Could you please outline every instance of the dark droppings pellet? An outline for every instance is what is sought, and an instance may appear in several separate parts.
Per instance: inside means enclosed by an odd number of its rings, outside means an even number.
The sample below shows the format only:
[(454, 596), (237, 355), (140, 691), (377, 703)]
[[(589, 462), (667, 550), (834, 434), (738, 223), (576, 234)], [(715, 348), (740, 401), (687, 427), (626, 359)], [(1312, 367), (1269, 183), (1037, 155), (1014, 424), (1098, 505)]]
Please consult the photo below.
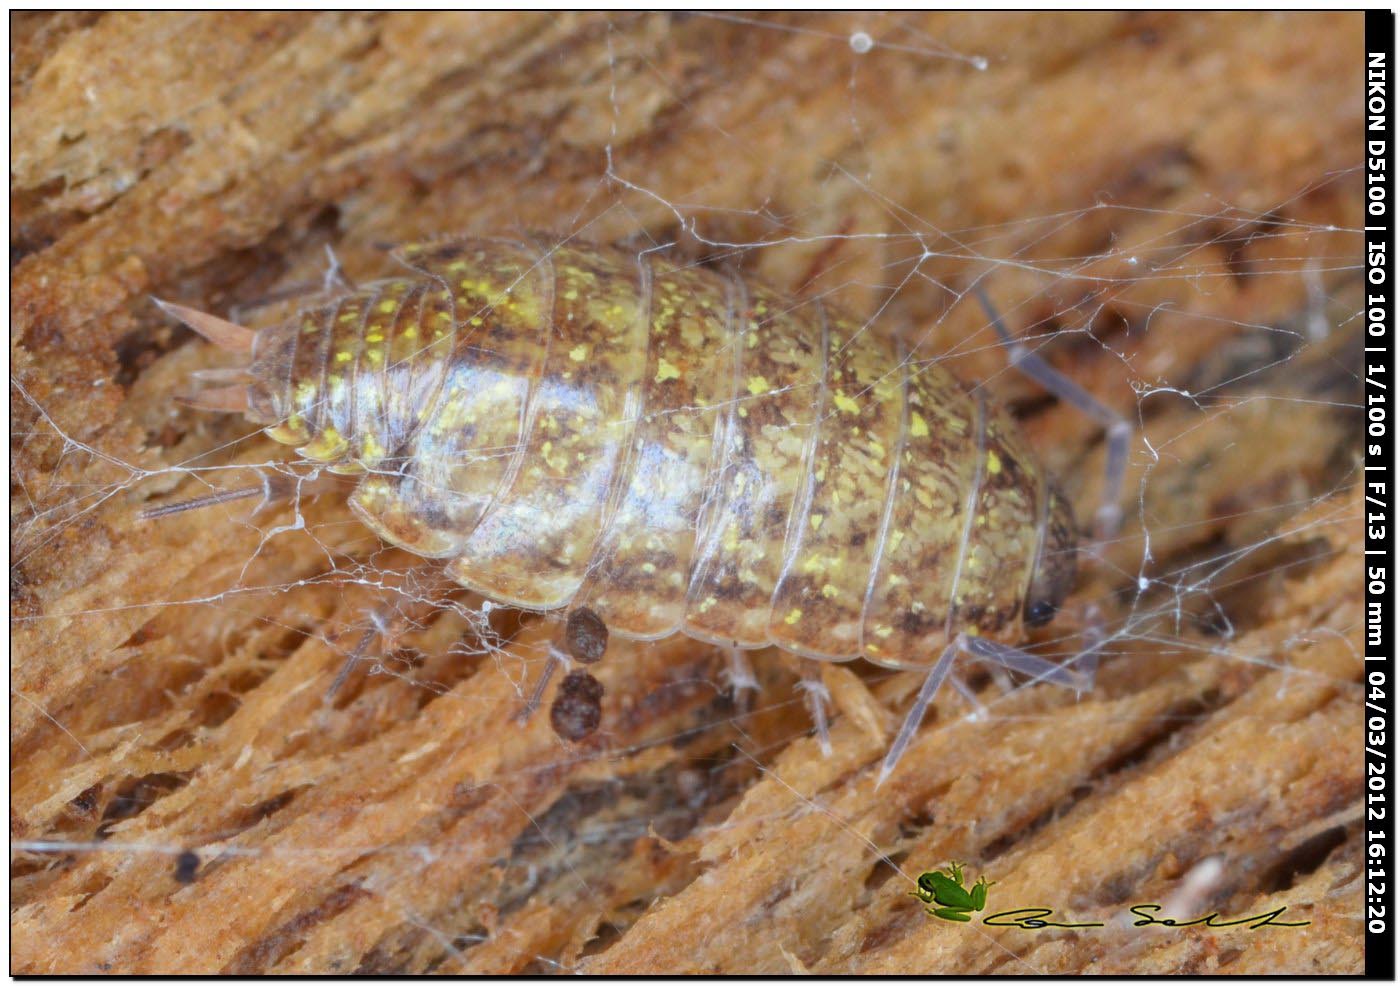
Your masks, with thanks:
[(565, 639), (567, 650), (574, 659), (585, 664), (597, 663), (603, 657), (608, 644), (609, 634), (606, 624), (594, 611), (585, 607), (581, 607), (571, 612), (567, 620), (565, 631)]
[(603, 684), (586, 671), (573, 671), (564, 678), (550, 711), (551, 723), (556, 733), (562, 738), (572, 741), (578, 741), (592, 733), (599, 725), (601, 718), (601, 702), (604, 692)]
[(180, 853), (176, 860), (174, 879), (181, 884), (188, 884), (194, 882), (200, 863), (200, 857), (190, 849)]

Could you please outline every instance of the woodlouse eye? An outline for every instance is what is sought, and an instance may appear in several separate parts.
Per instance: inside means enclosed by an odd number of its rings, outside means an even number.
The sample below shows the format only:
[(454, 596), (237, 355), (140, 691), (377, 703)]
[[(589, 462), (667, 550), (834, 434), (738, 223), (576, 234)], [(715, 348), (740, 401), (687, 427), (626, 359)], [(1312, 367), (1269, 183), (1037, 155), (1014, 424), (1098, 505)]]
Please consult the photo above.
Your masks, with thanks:
[(608, 644), (609, 632), (605, 623), (594, 611), (582, 606), (569, 614), (565, 630), (565, 642), (567, 650), (574, 659), (585, 664), (595, 663), (603, 657)]
[(1047, 624), (1054, 618), (1058, 611), (1058, 607), (1047, 599), (1029, 601), (1025, 611), (1024, 622), (1030, 627), (1039, 627)]

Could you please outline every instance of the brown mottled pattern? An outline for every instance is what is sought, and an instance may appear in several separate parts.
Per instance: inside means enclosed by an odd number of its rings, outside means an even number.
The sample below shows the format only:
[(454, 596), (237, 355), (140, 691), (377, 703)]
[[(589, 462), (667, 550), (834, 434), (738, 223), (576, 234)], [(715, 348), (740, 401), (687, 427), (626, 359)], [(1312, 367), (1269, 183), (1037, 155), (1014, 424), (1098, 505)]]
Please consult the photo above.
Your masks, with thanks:
[[(357, 380), (351, 454), (363, 469), (371, 471), (398, 466), (390, 456), (411, 433), (410, 423), (388, 413), (388, 394), (409, 392), (412, 379), (412, 353), (422, 349), (417, 330), (424, 298), (428, 293), (432, 282), (410, 283), (400, 281), (406, 288), (397, 298), (397, 308), (392, 314), (382, 313), (384, 317), (367, 339), (360, 360), (360, 375)], [(403, 334), (411, 330), (411, 334), (406, 340)]]
[(825, 375), (825, 357), (819, 310), (814, 304), (802, 305), (759, 286), (744, 286), (746, 299), (732, 330), (741, 338), (737, 392), (729, 410), (729, 430), (721, 447), (723, 456), (688, 596), (685, 629), (693, 636), (750, 647), (766, 645), (771, 599), (781, 573), (790, 516), (804, 478)]
[(1009, 416), (997, 405), (988, 402), (984, 440), (984, 459), (970, 535), (956, 592), (953, 624), (989, 635), (1016, 631), (1025, 588), (1030, 578), (1037, 540), (1037, 525), (1044, 488), (1043, 475)]
[[(821, 303), (795, 301), (736, 277), (615, 249), (461, 240), (407, 246), (396, 254), (416, 275), (377, 282), (259, 337), (254, 405), (281, 414), (268, 433), (337, 470), (366, 472), (350, 502), (379, 535), (422, 556), (448, 558), (452, 578), (499, 601), (537, 610), (587, 603), (620, 635), (651, 638), (675, 632), (746, 647), (775, 644), (806, 656), (840, 661), (858, 656), (892, 667), (928, 667), (955, 631), (1015, 638), (1042, 536), (1057, 548), (1072, 542), (1071, 519), (1049, 495), (1042, 471), (1005, 411), (968, 392), (938, 365), (908, 363), (898, 345)], [(1039, 578), (1062, 578), (1073, 560), (1060, 559)]]
[(489, 508), (448, 568), (453, 579), (507, 603), (533, 608), (553, 608), (568, 603), (581, 585), (625, 448), (635, 427), (647, 330), (641, 303), (640, 278), (635, 258), (627, 254), (565, 247), (555, 248), (548, 259), (554, 273), (554, 303), (547, 352), (530, 400), (529, 421), (512, 481)]
[(861, 656), (889, 667), (931, 663), (945, 642), (947, 619), (962, 544), (969, 492), (979, 477), (978, 451), (981, 416), (979, 406), (953, 379), (932, 363), (908, 366), (908, 425), (892, 494), (879, 565), (871, 581), (865, 619)]
[(291, 378), (299, 331), (299, 321), (292, 320), (258, 333), (255, 338), (253, 356), (248, 372), (255, 380), (249, 387), (249, 418), (257, 423), (264, 424), (277, 440), (290, 445), (299, 445), (310, 436), (297, 434), (287, 428), (286, 421), (290, 406)]
[(376, 382), (367, 379), (365, 388), (357, 388), (357, 378), (367, 374), (367, 367), (360, 365), (369, 335), (383, 335), (373, 329), (386, 316), (376, 311), (382, 301), (390, 306), (390, 312), (396, 311), (400, 304), (390, 293), (401, 294), (406, 285), (401, 280), (365, 287), (359, 320), (346, 324), (334, 323), (327, 357), (323, 414), (326, 434), (339, 436), (344, 446), (330, 467), (331, 471), (348, 474), (363, 471), (354, 450), (357, 442), (371, 435), (357, 436), (353, 431), (357, 390), (378, 387)]
[(680, 268), (649, 257), (645, 269), (649, 271), (650, 332), (640, 398), (641, 414), (630, 457), (622, 469), (627, 481), (594, 552), (589, 574), (576, 602), (590, 606), (610, 627), (638, 637), (661, 637), (679, 630), (684, 617), (689, 574), (706, 494), (716, 488), (711, 478), (714, 432), (732, 405), (737, 369), (735, 342), (731, 330), (731, 283), (702, 270)]
[(516, 462), (531, 386), (550, 340), (538, 329), (546, 320), (552, 284), (548, 268), (532, 248), (478, 242), (464, 247), (409, 247), (400, 252), (401, 260), (436, 281), (436, 288), (425, 297), (417, 324), (401, 325), (393, 343), (392, 366), (407, 366), (404, 385), (388, 392), (391, 419), (405, 422), (394, 453), (393, 467), (366, 478), (351, 500), (359, 513), (398, 533), (384, 536), (427, 557), (455, 557), (509, 479)]
[(870, 574), (878, 553), (890, 473), (900, 444), (904, 412), (904, 372), (897, 350), (858, 324), (833, 311), (828, 319), (829, 371), (822, 403), (815, 453), (809, 466), (810, 500), (793, 525), (786, 572), (774, 595), (767, 635), (774, 642), (805, 655), (827, 659), (849, 659), (860, 654), (862, 618)]

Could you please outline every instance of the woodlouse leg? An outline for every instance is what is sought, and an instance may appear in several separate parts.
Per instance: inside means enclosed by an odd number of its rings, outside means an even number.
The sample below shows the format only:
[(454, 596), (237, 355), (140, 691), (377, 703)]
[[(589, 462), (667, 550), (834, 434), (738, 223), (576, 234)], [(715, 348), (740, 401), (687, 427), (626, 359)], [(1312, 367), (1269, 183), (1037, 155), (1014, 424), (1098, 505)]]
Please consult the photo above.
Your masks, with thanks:
[(972, 707), (971, 718), (978, 720), (987, 718), (988, 710), (975, 693), (960, 676), (955, 674), (950, 676), (949, 680), (962, 697)]
[(813, 661), (803, 661), (802, 677), (797, 686), (804, 692), (804, 697), (814, 724), (818, 741), (824, 756), (830, 756), (832, 751), (827, 710), (827, 704), (830, 700), (830, 694), (821, 678), (821, 667)]
[(1091, 689), (1097, 674), (1100, 658), (1100, 650), (1105, 640), (1104, 623), (1102, 615), (1097, 605), (1090, 604), (1085, 613), (1085, 625), (1082, 634), (1084, 644), (1078, 656), (1071, 663), (1075, 664), (1086, 681), (1085, 690)]
[(1031, 677), (1035, 683), (1046, 682), (1083, 692), (1088, 689), (1083, 672), (1051, 662), (1006, 644), (974, 636), (965, 636), (963, 640), (963, 650), (970, 655)]
[(527, 721), (539, 707), (545, 692), (556, 671), (567, 667), (569, 658), (565, 653), (561, 651), (551, 643), (548, 649), (548, 662), (526, 703), (516, 715), (516, 721), (523, 723)]
[(882, 785), (903, 755), (923, 719), (929, 705), (949, 673), (955, 658), (962, 645), (962, 636), (947, 645), (927, 676), (911, 708), (884, 759), (876, 788)]
[(322, 291), (327, 294), (331, 294), (339, 290), (352, 292), (356, 290), (356, 285), (345, 273), (333, 248), (327, 243), (325, 249), (328, 261), (328, 267), (323, 276)]
[(343, 663), (335, 678), (322, 699), (324, 705), (329, 706), (333, 701), (335, 696), (353, 670), (365, 656), (372, 641), (377, 637), (383, 637), (387, 632), (387, 617), (383, 610), (376, 610), (370, 614), (371, 626), (361, 636), (356, 646)]
[(982, 287), (978, 285), (973, 288), (994, 329), (1008, 351), (1010, 365), (1041, 385), (1046, 391), (1078, 409), (1104, 426), (1106, 430), (1106, 459), (1103, 498), (1095, 517), (1094, 534), (1100, 540), (1113, 537), (1121, 526), (1122, 514), (1119, 501), (1126, 476), (1127, 457), (1133, 429), (1129, 421), (1099, 401), (1078, 384), (1055, 369), (1038, 354), (1030, 350), (1025, 343), (1011, 335)]
[(728, 659), (728, 665), (724, 673), (728, 680), (728, 685), (737, 698), (740, 692), (757, 691), (759, 687), (750, 662), (744, 650), (737, 647), (725, 648)]

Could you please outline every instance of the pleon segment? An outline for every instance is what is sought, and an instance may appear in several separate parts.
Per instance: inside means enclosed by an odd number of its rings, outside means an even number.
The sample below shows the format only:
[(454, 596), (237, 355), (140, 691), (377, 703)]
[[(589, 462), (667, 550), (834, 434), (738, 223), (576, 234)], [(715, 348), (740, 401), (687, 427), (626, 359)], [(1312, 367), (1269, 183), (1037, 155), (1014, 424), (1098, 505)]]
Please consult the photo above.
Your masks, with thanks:
[(334, 322), (341, 312), (341, 303), (337, 302), (299, 313), (296, 331), (296, 341), (292, 356), (289, 377), (290, 393), (285, 419), (271, 433), (276, 440), (300, 447), (311, 441), (319, 431), (325, 356)]
[(804, 482), (826, 370), (825, 326), (817, 305), (794, 302), (764, 288), (753, 287), (734, 330), (741, 341), (738, 389), (716, 458), (720, 463), (688, 594), (685, 628), (693, 636), (750, 647), (766, 645), (771, 596), (780, 576), (790, 517)]
[(955, 601), (954, 628), (988, 636), (1015, 637), (1019, 632), (1021, 610), (1035, 557), (1040, 501), (1045, 494), (1043, 474), (1007, 413), (997, 405), (987, 405), (982, 472), (969, 539)]
[(624, 470), (624, 485), (613, 514), (598, 542), (577, 601), (598, 613), (613, 633), (642, 638), (662, 637), (678, 630), (684, 617), (687, 582), (705, 495), (715, 488), (711, 474), (715, 430), (733, 397), (737, 370), (735, 341), (729, 329), (731, 302), (729, 283), (709, 271), (681, 268), (653, 259), (643, 271), (651, 274), (643, 290), (650, 307), (650, 328), (641, 387), (641, 415)]
[(932, 363), (910, 365), (907, 385), (908, 419), (884, 529), (882, 549), (870, 583), (863, 621), (861, 657), (891, 667), (925, 668), (936, 661), (946, 640), (946, 630), (967, 523), (969, 499), (981, 476), (981, 408), (948, 373)]
[(642, 313), (640, 279), (635, 259), (618, 251), (581, 250), (565, 246), (555, 249), (551, 258), (555, 273), (553, 318), (548, 331), (549, 340), (536, 392), (531, 399), (525, 436), (509, 486), (491, 505), (447, 569), (456, 581), (510, 605), (546, 610), (566, 604), (580, 587), (619, 474), (619, 466), (638, 419), (647, 327)]
[(285, 423), (290, 410), (292, 369), (300, 331), (300, 321), (293, 319), (259, 331), (254, 341), (253, 354), (249, 370), (254, 382), (248, 386), (248, 418), (263, 425), (269, 436), (285, 444), (298, 444), (308, 436), (286, 429)]
[[(423, 349), (417, 337), (424, 299), (436, 282), (404, 280), (396, 281), (390, 291), (393, 308), (385, 300), (376, 305), (376, 316), (368, 325), (360, 358), (355, 391), (351, 454), (363, 470), (398, 470), (402, 464), (392, 456), (408, 432), (413, 413), (404, 413), (409, 405), (416, 406), (412, 400), (392, 401), (399, 413), (390, 414), (391, 395), (412, 394), (413, 352)], [(412, 341), (412, 348), (392, 359), (401, 342)]]
[(424, 296), (416, 324), (399, 324), (391, 345), (389, 383), (385, 389), (391, 440), (404, 436), (393, 454), (398, 470), (385, 469), (366, 477), (352, 497), (352, 506), (383, 537), (428, 558), (457, 555), (503, 487), (509, 482), (521, 458), (521, 436), (533, 380), (544, 359), (549, 335), (540, 328), (548, 322), (552, 293), (549, 272), (530, 248), (490, 242), (436, 244), (431, 251), (404, 250), (435, 286)]
[(786, 568), (774, 593), (767, 631), (770, 641), (807, 657), (842, 660), (857, 656), (861, 645), (862, 617), (871, 572), (878, 556), (890, 475), (900, 446), (905, 407), (905, 372), (892, 347), (846, 317), (833, 313), (829, 318), (829, 373), (814, 455), (810, 467), (810, 494), (805, 509), (795, 515)]
[(397, 303), (388, 292), (392, 290), (392, 282), (380, 285), (368, 285), (364, 290), (360, 319), (355, 322), (333, 325), (324, 388), (325, 433), (342, 438), (341, 458), (329, 467), (332, 472), (350, 474), (362, 471), (354, 449), (357, 437), (354, 432), (356, 395), (369, 387), (378, 387), (378, 381), (368, 380), (365, 386), (360, 386), (361, 362), (366, 338), (375, 319), (384, 317), (377, 310), (382, 300), (393, 310)]

